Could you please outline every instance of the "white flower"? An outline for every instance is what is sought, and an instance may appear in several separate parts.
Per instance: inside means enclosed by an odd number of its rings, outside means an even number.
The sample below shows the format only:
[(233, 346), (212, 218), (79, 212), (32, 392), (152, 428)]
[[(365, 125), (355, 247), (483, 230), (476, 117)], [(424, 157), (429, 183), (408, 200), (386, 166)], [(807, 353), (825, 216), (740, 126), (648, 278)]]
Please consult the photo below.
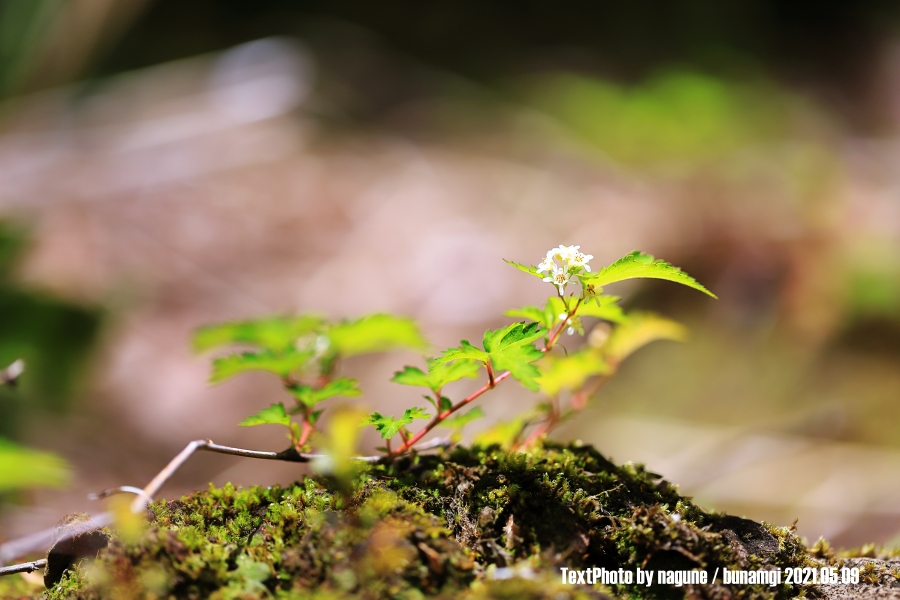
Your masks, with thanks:
[(543, 271), (551, 272), (555, 264), (551, 255), (552, 251), (551, 250), (538, 266), (537, 272), (540, 273), (545, 272)]
[(548, 256), (551, 256), (567, 265), (571, 259), (573, 254), (581, 246), (567, 246), (559, 245), (559, 247), (553, 249), (548, 252)]
[(554, 264), (552, 276), (544, 277), (543, 281), (552, 283), (558, 287), (560, 295), (564, 294), (564, 290), (570, 281), (570, 278), (566, 268)]
[(594, 257), (591, 255), (586, 255), (578, 251), (579, 246), (575, 246), (575, 251), (571, 255), (571, 257), (568, 263), (569, 266), (582, 267), (588, 272), (592, 272), (590, 267), (587, 263)]

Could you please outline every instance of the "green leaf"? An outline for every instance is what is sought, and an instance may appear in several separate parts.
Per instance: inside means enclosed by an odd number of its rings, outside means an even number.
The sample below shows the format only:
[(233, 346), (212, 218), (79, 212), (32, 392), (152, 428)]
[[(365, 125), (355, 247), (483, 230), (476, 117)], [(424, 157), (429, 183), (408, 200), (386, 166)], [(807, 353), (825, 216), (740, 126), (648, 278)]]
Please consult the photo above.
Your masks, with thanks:
[(533, 346), (534, 341), (546, 335), (547, 331), (538, 323), (519, 322), (497, 330), (486, 330), (483, 339), (484, 351), (463, 340), (460, 347), (447, 350), (444, 354), (428, 363), (430, 368), (455, 360), (468, 359), (484, 362), (490, 360), (496, 370), (509, 370), (512, 376), (518, 380), (529, 389), (537, 391), (538, 387), (535, 380), (540, 374), (535, 366), (530, 364), (544, 355)]
[(524, 272), (532, 275), (542, 279), (546, 276), (537, 272), (538, 267), (534, 266), (529, 266), (512, 261), (503, 259), (506, 263)]
[(511, 375), (527, 388), (533, 391), (539, 390), (535, 379), (540, 375), (538, 369), (531, 363), (541, 358), (544, 354), (533, 346), (533, 342), (547, 334), (547, 330), (542, 328), (539, 323), (529, 323), (519, 322), (502, 329), (486, 331), (484, 337), (484, 346), (496, 370), (509, 370)]
[(273, 424), (289, 426), (291, 420), (282, 403), (277, 403), (263, 409), (257, 413), (244, 419), (239, 425), (242, 426), (254, 426), (266, 424)]
[(292, 349), (284, 352), (275, 352), (268, 350), (255, 353), (249, 352), (224, 356), (214, 360), (212, 373), (210, 378), (211, 382), (221, 382), (242, 373), (253, 371), (261, 371), (270, 372), (284, 378), (304, 367), (314, 355), (313, 351), (300, 351)]
[(200, 327), (193, 334), (193, 347), (198, 352), (221, 346), (236, 344), (248, 344), (274, 351), (283, 351), (292, 347), (298, 338), (316, 331), (323, 323), (323, 319), (317, 315), (304, 315), (296, 317), (285, 317), (279, 316), (253, 320), (230, 322)]
[(548, 356), (539, 365), (541, 373), (538, 383), (542, 392), (549, 396), (555, 396), (563, 390), (573, 391), (579, 389), (591, 376), (611, 373), (612, 369), (594, 348), (571, 353), (567, 356)]
[(356, 397), (362, 394), (357, 380), (345, 377), (341, 377), (335, 379), (318, 389), (308, 385), (300, 384), (290, 386), (285, 389), (306, 406), (312, 406), (318, 403), (336, 396)]
[(584, 286), (592, 286), (596, 289), (615, 282), (636, 278), (650, 278), (667, 280), (682, 284), (700, 291), (716, 299), (716, 296), (699, 283), (695, 279), (674, 266), (661, 260), (655, 260), (653, 256), (635, 251), (593, 274), (585, 273), (578, 275)]
[(352, 321), (341, 322), (331, 327), (326, 333), (333, 351), (345, 357), (400, 348), (423, 350), (428, 347), (428, 343), (413, 320), (386, 314), (375, 314)]
[(536, 340), (544, 336), (548, 332), (538, 323), (517, 322), (501, 329), (486, 331), (483, 338), (483, 345), (486, 352), (493, 357), (498, 356), (513, 349), (531, 344)]
[(512, 347), (500, 353), (490, 355), (496, 371), (508, 370), (512, 376), (527, 388), (533, 391), (538, 391), (539, 387), (536, 380), (541, 375), (536, 366), (531, 363), (541, 358), (544, 354), (532, 345)]
[(18, 489), (37, 487), (59, 487), (65, 485), (69, 478), (69, 469), (67, 465), (62, 459), (51, 453), (38, 451), (22, 447), (0, 438), (0, 492)]
[(579, 306), (576, 314), (580, 317), (594, 317), (617, 323), (623, 322), (627, 318), (621, 307), (617, 304), (620, 298), (616, 296), (611, 296), (601, 295), (594, 297), (595, 302), (585, 302)]
[(679, 323), (652, 313), (639, 313), (629, 313), (628, 319), (614, 327), (600, 349), (608, 362), (615, 366), (639, 348), (653, 341), (661, 340), (684, 341), (687, 337), (687, 329)]
[(403, 414), (399, 419), (395, 419), (389, 416), (384, 416), (377, 412), (373, 413), (369, 417), (364, 423), (366, 425), (373, 425), (376, 429), (383, 439), (391, 439), (403, 427), (412, 423), (414, 419), (427, 419), (431, 417), (424, 409), (416, 407), (417, 408), (406, 409)]
[(481, 363), (465, 360), (459, 360), (452, 363), (448, 363), (432, 366), (427, 374), (415, 367), (406, 366), (403, 371), (397, 371), (391, 381), (405, 385), (425, 387), (431, 390), (438, 390), (450, 383), (463, 378), (476, 378), (481, 367)]
[(482, 350), (474, 346), (467, 340), (461, 340), (461, 346), (445, 350), (442, 355), (429, 361), (428, 368), (431, 370), (439, 366), (452, 361), (463, 360), (473, 360), (485, 363), (489, 360), (488, 354)]
[(444, 428), (459, 430), (471, 421), (485, 417), (481, 407), (476, 407), (471, 410), (463, 414), (458, 414), (448, 418), (437, 425)]

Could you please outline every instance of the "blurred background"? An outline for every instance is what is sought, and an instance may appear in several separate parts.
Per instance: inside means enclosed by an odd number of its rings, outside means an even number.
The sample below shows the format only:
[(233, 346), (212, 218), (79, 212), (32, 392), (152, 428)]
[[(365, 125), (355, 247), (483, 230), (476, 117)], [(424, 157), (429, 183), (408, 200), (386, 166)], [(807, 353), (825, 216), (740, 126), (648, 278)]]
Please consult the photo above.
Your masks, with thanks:
[[(18, 388), (0, 394), (0, 436), (26, 447), (55, 452), (71, 465), (67, 486), (6, 494), (0, 509), (0, 542), (52, 525), (68, 512), (103, 510), (86, 495), (116, 485), (143, 485), (192, 438), (273, 451), (286, 446), (280, 427), (237, 428), (239, 420), (282, 398), (278, 382), (260, 373), (209, 386), (209, 357), (190, 353), (190, 332), (202, 323), (315, 310), (338, 318), (382, 310), (415, 316), (437, 350), (507, 322), (503, 310), (545, 300), (550, 287), (503, 264), (501, 257), (536, 265), (550, 246), (579, 243), (602, 266), (637, 248), (681, 266), (720, 296), (718, 302), (669, 282), (643, 282), (615, 287), (627, 307), (657, 310), (690, 326), (690, 342), (653, 344), (630, 359), (580, 418), (554, 435), (592, 443), (617, 462), (643, 462), (706, 507), (797, 528), (812, 541), (822, 534), (839, 546), (900, 542), (900, 6), (891, 2), (684, 1), (680, 2), (408, 2), (237, 0), (1, 0), (0, 22), (0, 363), (23, 357), (28, 366)], [(169, 497), (214, 483), (266, 484), (298, 478), (303, 468), (206, 454), (193, 459), (164, 491)], [(348, 361), (345, 372), (361, 377), (368, 408), (395, 413), (417, 401), (418, 392), (386, 381), (405, 363), (421, 366), (421, 357), (402, 353)], [(514, 385), (500, 387), (484, 406), (489, 418), (471, 431), (531, 406), (535, 396)]]

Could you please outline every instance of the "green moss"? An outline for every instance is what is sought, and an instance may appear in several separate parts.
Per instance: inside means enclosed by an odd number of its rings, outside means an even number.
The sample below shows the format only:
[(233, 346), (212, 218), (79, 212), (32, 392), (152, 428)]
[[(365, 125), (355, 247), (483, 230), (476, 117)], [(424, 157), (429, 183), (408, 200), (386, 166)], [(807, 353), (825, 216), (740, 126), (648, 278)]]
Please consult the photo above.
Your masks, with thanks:
[(796, 597), (798, 589), (712, 584), (698, 588), (569, 585), (561, 583), (560, 568), (654, 569), (751, 569), (819, 564), (826, 550), (818, 548), (814, 557), (792, 531), (705, 511), (678, 493), (675, 487), (637, 465), (615, 466), (589, 446), (551, 446), (511, 455), (497, 448), (458, 448), (442, 456), (421, 456), (372, 467), (356, 481), (351, 495), (335, 495), (330, 481), (307, 478), (287, 487), (237, 489), (230, 484), (150, 506), (148, 530), (131, 544), (115, 539), (91, 566), (82, 566), (47, 593), (47, 598), (373, 598), (603, 598), (606, 594), (637, 598), (665, 598), (689, 595), (765, 598)]

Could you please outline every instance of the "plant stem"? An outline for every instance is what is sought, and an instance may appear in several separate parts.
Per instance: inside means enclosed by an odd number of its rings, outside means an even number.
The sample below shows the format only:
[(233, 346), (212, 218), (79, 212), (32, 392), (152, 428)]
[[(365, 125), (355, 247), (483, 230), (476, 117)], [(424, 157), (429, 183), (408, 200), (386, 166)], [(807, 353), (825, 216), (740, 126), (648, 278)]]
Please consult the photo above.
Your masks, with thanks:
[[(444, 420), (457, 411), (473, 401), (511, 375), (508, 370), (495, 376), (489, 361), (486, 364), (489, 380), (483, 386), (468, 396), (454, 404), (445, 411), (438, 410), (433, 419), (414, 435), (405, 440), (398, 448), (386, 455), (389, 458), (393, 458), (406, 452), (414, 445)], [(544, 347), (541, 351), (545, 353), (550, 351), (562, 332), (568, 321), (576, 312), (581, 303), (580, 297), (573, 307), (567, 310), (567, 316), (551, 333)]]

